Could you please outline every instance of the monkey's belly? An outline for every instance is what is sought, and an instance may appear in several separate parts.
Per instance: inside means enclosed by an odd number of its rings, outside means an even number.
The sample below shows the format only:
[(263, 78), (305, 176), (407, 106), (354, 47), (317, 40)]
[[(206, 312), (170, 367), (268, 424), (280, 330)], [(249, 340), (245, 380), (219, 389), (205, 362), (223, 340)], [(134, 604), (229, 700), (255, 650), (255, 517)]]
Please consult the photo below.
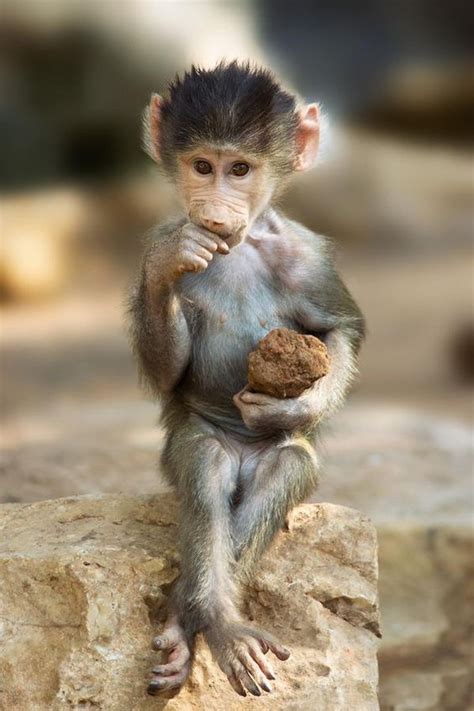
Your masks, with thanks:
[(252, 320), (251, 327), (242, 328), (240, 321), (236, 324), (229, 323), (226, 327), (216, 331), (212, 325), (203, 324), (199, 332), (193, 335), (193, 346), (191, 363), (181, 389), (183, 400), (189, 410), (204, 417), (216, 425), (228, 431), (247, 438), (262, 438), (259, 434), (248, 430), (243, 421), (238, 409), (233, 402), (233, 396), (245, 387), (248, 381), (248, 355), (257, 345), (260, 340), (271, 330), (278, 327), (284, 327), (302, 330), (293, 319), (274, 315), (269, 321)]

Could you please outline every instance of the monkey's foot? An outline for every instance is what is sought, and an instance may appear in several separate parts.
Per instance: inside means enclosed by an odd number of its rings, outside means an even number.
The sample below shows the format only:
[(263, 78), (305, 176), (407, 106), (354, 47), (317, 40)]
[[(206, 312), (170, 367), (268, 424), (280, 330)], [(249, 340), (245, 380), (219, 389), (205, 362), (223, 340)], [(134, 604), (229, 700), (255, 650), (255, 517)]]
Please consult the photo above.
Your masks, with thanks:
[(233, 689), (240, 695), (246, 697), (247, 691), (255, 696), (261, 696), (261, 689), (267, 692), (272, 692), (267, 680), (275, 679), (274, 672), (265, 656), (270, 649), (276, 657), (282, 661), (288, 659), (290, 652), (281, 645), (273, 636), (266, 632), (239, 624), (231, 624), (229, 625), (212, 627), (206, 632), (205, 636), (214, 657), (222, 670), (226, 674)]
[(175, 617), (171, 617), (167, 622), (162, 633), (153, 640), (152, 646), (156, 650), (167, 653), (167, 659), (165, 663), (155, 666), (152, 670), (152, 678), (148, 685), (147, 692), (152, 695), (160, 694), (167, 697), (175, 696), (184, 684), (189, 676), (191, 665), (191, 649), (187, 638), (183, 629)]

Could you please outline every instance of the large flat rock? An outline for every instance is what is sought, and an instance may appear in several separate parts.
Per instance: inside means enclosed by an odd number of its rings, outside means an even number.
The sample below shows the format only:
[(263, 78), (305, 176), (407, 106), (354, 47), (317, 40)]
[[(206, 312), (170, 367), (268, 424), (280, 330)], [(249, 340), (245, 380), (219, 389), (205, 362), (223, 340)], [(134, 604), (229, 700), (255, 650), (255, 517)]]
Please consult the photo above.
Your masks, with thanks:
[(1, 624), (0, 673), (0, 708), (25, 711), (70, 708), (92, 708), (120, 711), (165, 708), (172, 710), (201, 709), (208, 711), (241, 709), (258, 704), (260, 708), (331, 711), (369, 711), (378, 709), (376, 656), (378, 623), (376, 534), (368, 518), (354, 510), (329, 504), (305, 505), (298, 510), (291, 533), (281, 533), (263, 560), (261, 569), (247, 593), (245, 615), (279, 636), (293, 652), (288, 662), (279, 664), (273, 692), (257, 700), (237, 697), (211, 658), (205, 643), (200, 639), (192, 677), (179, 697), (166, 703), (145, 694), (146, 675), (158, 655), (150, 649), (150, 642), (164, 616), (168, 587), (178, 573), (176, 503), (170, 494), (139, 498), (121, 495), (84, 496), (40, 502), (29, 505), (9, 504), (0, 508), (0, 620)]

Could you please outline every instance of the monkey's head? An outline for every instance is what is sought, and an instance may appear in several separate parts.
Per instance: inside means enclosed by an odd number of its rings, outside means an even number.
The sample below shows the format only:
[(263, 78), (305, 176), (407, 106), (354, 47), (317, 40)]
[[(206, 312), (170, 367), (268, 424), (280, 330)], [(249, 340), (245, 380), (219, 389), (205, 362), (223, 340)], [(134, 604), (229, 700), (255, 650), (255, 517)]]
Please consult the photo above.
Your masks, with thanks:
[(167, 174), (174, 179), (183, 198), (190, 220), (225, 238), (231, 247), (242, 241), (256, 217), (262, 212), (274, 193), (282, 188), (291, 172), (308, 169), (315, 160), (319, 142), (319, 113), (317, 104), (299, 105), (296, 98), (281, 87), (270, 71), (235, 62), (222, 63), (212, 70), (193, 68), (171, 84), (166, 98), (154, 93), (145, 115), (145, 147), (150, 156), (162, 165)]

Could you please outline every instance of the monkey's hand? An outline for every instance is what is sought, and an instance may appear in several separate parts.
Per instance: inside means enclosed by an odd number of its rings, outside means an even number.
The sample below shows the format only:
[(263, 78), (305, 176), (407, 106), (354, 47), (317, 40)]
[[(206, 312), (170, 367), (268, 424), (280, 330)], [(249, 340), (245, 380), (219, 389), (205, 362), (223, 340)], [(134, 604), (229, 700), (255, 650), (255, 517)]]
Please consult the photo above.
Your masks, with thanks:
[(247, 387), (234, 396), (233, 400), (240, 412), (244, 422), (250, 430), (265, 432), (265, 431), (284, 430), (292, 431), (310, 426), (317, 423), (324, 413), (325, 409), (317, 383), (297, 397), (282, 399), (259, 393), (250, 392)]
[(147, 272), (150, 277), (162, 282), (173, 282), (186, 272), (200, 272), (205, 270), (212, 259), (215, 252), (227, 255), (230, 251), (227, 243), (217, 235), (193, 223), (187, 223), (173, 232), (156, 241), (153, 248), (147, 257), (146, 264)]

